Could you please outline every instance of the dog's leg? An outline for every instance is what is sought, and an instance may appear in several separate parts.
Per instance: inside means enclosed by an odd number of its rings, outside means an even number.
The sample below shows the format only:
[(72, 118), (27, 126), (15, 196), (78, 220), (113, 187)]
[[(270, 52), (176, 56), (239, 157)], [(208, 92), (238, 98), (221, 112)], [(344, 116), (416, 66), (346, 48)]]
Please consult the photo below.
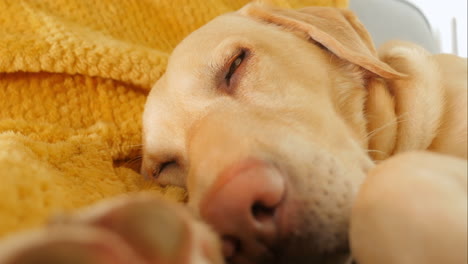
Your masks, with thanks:
[(0, 264), (27, 264), (38, 263), (63, 264), (67, 263), (80, 264), (123, 264), (127, 263), (142, 264), (191, 264), (200, 263), (207, 264), (224, 263), (217, 238), (207, 227), (194, 219), (182, 206), (144, 195), (122, 197), (103, 202), (80, 211), (72, 215), (64, 215), (53, 220), (50, 225), (39, 230), (15, 236), (0, 243)]
[(352, 253), (359, 264), (416, 264), (423, 263), (427, 264), (446, 263), (462, 264), (467, 263), (467, 161), (463, 160), (426, 152), (414, 152), (400, 155), (390, 159), (377, 166), (369, 175), (356, 198), (352, 214), (350, 234)]

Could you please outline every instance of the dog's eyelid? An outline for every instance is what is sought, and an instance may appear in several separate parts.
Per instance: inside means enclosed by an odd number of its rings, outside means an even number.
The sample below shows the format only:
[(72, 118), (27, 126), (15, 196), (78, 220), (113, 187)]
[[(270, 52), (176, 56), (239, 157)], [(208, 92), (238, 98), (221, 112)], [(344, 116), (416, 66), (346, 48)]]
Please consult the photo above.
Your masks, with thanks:
[(162, 162), (156, 165), (153, 170), (152, 174), (154, 178), (156, 178), (166, 169), (170, 166), (176, 165), (178, 164), (176, 160), (169, 160), (165, 162)]

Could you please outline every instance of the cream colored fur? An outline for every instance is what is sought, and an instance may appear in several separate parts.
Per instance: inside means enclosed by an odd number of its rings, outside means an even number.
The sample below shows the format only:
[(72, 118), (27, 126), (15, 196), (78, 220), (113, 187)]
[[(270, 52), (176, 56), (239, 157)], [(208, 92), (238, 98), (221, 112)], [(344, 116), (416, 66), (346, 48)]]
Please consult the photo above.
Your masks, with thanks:
[[(362, 264), (385, 263), (438, 263), (442, 260), (450, 261), (453, 256), (462, 256), (461, 248), (466, 245), (466, 224), (452, 225), (460, 231), (443, 232), (451, 221), (437, 221), (437, 212), (457, 221), (466, 221), (466, 190), (455, 185), (466, 182), (467, 135), (467, 60), (450, 55), (432, 55), (415, 44), (394, 41), (376, 51), (366, 30), (350, 11), (325, 8), (307, 8), (299, 10), (286, 10), (251, 4), (236, 13), (219, 17), (184, 40), (173, 53), (166, 74), (153, 89), (148, 99), (144, 116), (144, 138), (145, 154), (142, 173), (158, 177), (161, 183), (188, 184), (191, 205), (197, 212), (207, 193), (218, 188), (217, 177), (224, 168), (247, 157), (259, 157), (279, 164), (288, 175), (289, 200), (299, 204), (301, 213), (290, 210), (291, 235), (311, 236), (303, 241), (313, 252), (342, 251), (349, 238), (354, 257)], [(405, 217), (405, 198), (417, 201), (445, 201), (443, 195), (452, 192), (460, 207), (452, 210), (449, 203), (445, 208), (442, 202), (427, 206), (435, 220), (425, 228), (416, 229), (426, 235), (403, 231), (416, 224)], [(241, 65), (237, 73), (236, 86), (227, 89), (219, 77), (235, 50), (247, 49), (250, 55)], [(412, 178), (428, 171), (432, 176), (427, 176), (427, 186), (437, 186), (446, 180), (455, 184), (438, 186), (444, 190), (431, 194), (431, 189), (420, 190)], [(425, 257), (416, 252), (438, 249), (426, 243), (429, 238), (442, 243), (436, 259)], [(410, 151), (431, 151), (447, 155), (440, 158), (423, 153), (399, 156)], [(385, 236), (382, 230), (395, 224), (404, 228), (396, 230), (393, 236)], [(411, 218), (429, 222), (425, 211), (415, 211)], [(404, 253), (412, 262), (394, 262), (392, 257)], [(301, 245), (290, 244), (285, 258), (300, 254), (293, 248)], [(387, 192), (399, 186), (410, 188), (412, 193)], [(401, 241), (409, 241), (412, 252), (404, 252)], [(174, 161), (167, 169), (155, 174), (166, 161)], [(377, 255), (373, 255), (372, 243), (381, 245)], [(450, 247), (448, 241), (458, 241), (461, 246)], [(466, 181), (456, 181), (451, 177), (460, 177)], [(373, 178), (385, 179), (383, 185)], [(289, 202), (291, 208), (298, 206)], [(388, 204), (379, 204), (384, 199)], [(373, 218), (366, 215), (378, 214)]]

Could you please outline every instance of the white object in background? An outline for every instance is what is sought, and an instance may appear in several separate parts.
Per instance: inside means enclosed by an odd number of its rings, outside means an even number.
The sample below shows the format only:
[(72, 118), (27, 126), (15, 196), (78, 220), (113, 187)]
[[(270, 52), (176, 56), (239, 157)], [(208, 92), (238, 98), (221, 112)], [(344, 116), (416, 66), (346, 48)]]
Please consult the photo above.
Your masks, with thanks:
[(426, 16), (437, 39), (438, 39), (441, 52), (446, 53), (452, 53), (460, 56), (467, 57), (467, 0), (446, 0), (442, 1), (436, 0), (408, 0), (420, 9)]
[(418, 44), (433, 53), (440, 53), (440, 49), (438, 43), (437, 38), (425, 16), (417, 6), (405, 0), (350, 0), (350, 4), (349, 8), (357, 14), (359, 18), (371, 35), (375, 45), (378, 47), (387, 42), (393, 40), (400, 40), (407, 41)]

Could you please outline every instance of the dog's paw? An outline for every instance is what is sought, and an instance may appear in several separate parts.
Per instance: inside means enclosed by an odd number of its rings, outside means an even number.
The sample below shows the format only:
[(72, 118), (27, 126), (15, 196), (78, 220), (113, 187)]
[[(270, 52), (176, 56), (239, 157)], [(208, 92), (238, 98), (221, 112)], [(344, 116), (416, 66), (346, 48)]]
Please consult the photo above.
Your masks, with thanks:
[(36, 231), (20, 234), (5, 240), (0, 245), (0, 264), (17, 264), (48, 263), (52, 264), (71, 263), (122, 264), (126, 263), (143, 264), (183, 264), (202, 263), (211, 264), (224, 263), (218, 239), (210, 229), (194, 218), (181, 205), (158, 199), (148, 195), (138, 195), (121, 197), (100, 203), (72, 214), (55, 217), (48, 226)]

